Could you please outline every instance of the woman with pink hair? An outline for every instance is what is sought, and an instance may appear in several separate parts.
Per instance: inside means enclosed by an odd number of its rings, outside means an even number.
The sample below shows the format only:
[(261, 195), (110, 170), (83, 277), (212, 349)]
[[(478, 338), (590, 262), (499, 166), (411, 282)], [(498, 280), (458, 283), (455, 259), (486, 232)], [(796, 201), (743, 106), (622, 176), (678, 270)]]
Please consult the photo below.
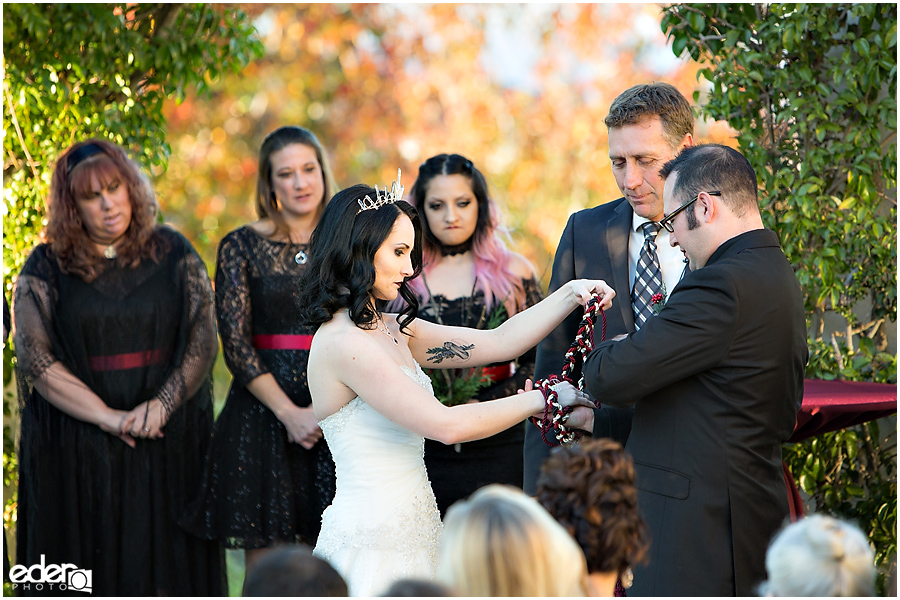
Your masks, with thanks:
[[(534, 266), (522, 256), (509, 250), (502, 239), (497, 205), (489, 195), (485, 178), (470, 160), (458, 154), (439, 154), (423, 162), (411, 192), (411, 201), (421, 214), (424, 237), (422, 276), (409, 282), (420, 303), (419, 317), (436, 323), (482, 329), (494, 328), (513, 315), (540, 301), (542, 297)], [(452, 504), (487, 484), (500, 483), (522, 487), (523, 479), (522, 451), (526, 424), (522, 422), (502, 432), (481, 440), (448, 446), (426, 439), (425, 460), (441, 514)], [(535, 352), (533, 348), (516, 360), (477, 369), (430, 371), (437, 396), (447, 405), (487, 401), (515, 394), (533, 374)]]

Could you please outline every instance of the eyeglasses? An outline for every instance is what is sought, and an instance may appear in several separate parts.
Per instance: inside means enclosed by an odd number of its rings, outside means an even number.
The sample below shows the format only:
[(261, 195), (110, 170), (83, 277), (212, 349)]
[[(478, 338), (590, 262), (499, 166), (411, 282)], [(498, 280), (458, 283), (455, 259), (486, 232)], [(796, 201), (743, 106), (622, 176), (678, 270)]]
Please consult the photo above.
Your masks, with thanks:
[[(674, 233), (672, 222), (677, 215), (686, 209), (699, 199), (699, 194), (688, 202), (678, 208), (668, 215), (664, 216), (658, 223), (669, 232)], [(721, 191), (713, 191), (711, 192), (706, 192), (711, 196), (721, 196)]]

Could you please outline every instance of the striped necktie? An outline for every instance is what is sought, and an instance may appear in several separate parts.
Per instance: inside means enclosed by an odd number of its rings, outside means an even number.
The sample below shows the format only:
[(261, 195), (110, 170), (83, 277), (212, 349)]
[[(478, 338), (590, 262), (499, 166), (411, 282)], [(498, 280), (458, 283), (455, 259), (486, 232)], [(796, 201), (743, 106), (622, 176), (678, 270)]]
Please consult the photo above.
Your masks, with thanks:
[(649, 222), (642, 225), (644, 236), (644, 241), (639, 258), (636, 270), (634, 285), (631, 296), (634, 313), (636, 329), (640, 329), (647, 320), (656, 313), (651, 305), (653, 295), (662, 292), (662, 275), (655, 241), (661, 227), (658, 223)]

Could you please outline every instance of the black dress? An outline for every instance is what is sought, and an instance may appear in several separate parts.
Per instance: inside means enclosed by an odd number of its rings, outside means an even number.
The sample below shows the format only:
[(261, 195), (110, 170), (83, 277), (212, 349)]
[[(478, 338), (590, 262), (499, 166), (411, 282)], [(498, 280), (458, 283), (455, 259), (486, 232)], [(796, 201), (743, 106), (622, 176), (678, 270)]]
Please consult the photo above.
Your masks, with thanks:
[[(166, 249), (158, 264), (146, 258), (135, 269), (111, 265), (91, 283), (61, 271), (50, 247), (40, 244), (29, 257), (17, 282), (14, 306), (19, 397), (22, 404), (17, 527), (17, 563), (24, 566), (67, 563), (91, 572), (94, 596), (222, 595), (224, 591), (224, 553), (222, 545), (192, 536), (176, 524), (176, 517), (194, 493), (213, 424), (210, 374), (217, 349), (211, 285), (204, 264), (185, 238), (162, 226), (156, 232)], [(173, 407), (160, 440), (137, 439), (135, 449), (97, 426), (75, 419), (49, 403), (32, 384), (53, 376), (48, 368), (58, 361), (113, 409), (130, 410), (148, 399), (159, 398)], [(59, 595), (65, 593), (59, 585), (15, 589), (21, 595)]]
[[(479, 488), (492, 483), (507, 484), (521, 488), (523, 484), (523, 451), (525, 427), (530, 426), (526, 420), (495, 435), (479, 440), (451, 445), (425, 439), (425, 463), (442, 517), (453, 503), (468, 496)], [(470, 296), (449, 300), (441, 295), (434, 296), (421, 304), (418, 316), (431, 322), (482, 329), (486, 328), (496, 307), (486, 308), (483, 292), (477, 291)], [(533, 377), (536, 349), (532, 348), (516, 360), (515, 373), (510, 377), (499, 380), (480, 390), (475, 397), (479, 402), (514, 395), (523, 387), (526, 379)], [(519, 312), (539, 302), (542, 297), (538, 282), (534, 278), (521, 281), (525, 291), (525, 305), (518, 307)], [(440, 370), (425, 370), (434, 377), (441, 377)]]
[(210, 539), (222, 539), (228, 547), (254, 549), (269, 546), (276, 542), (298, 542), (315, 545), (321, 523), (321, 515), (334, 496), (335, 484), (334, 463), (323, 438), (310, 451), (288, 440), (286, 428), (267, 407), (245, 388), (246, 384), (260, 375), (271, 373), (281, 388), (297, 406), (306, 407), (312, 403), (307, 381), (308, 350), (284, 349), (260, 349), (259, 337), (312, 335), (312, 330), (298, 322), (296, 283), (305, 267), (295, 259), (305, 246), (270, 241), (244, 226), (225, 236), (218, 249), (216, 276), (216, 307), (225, 360), (234, 378), (225, 405), (216, 422), (212, 445), (207, 457), (201, 496), (185, 523), (190, 530)]

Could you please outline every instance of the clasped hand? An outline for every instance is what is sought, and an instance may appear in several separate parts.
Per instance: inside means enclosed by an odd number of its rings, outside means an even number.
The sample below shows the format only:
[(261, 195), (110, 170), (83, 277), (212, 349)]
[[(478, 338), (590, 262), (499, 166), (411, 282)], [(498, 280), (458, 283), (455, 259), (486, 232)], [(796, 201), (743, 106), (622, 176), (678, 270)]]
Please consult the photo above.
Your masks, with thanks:
[[(572, 407), (576, 410), (580, 407), (591, 409), (595, 407), (587, 394), (577, 388), (567, 381), (562, 381), (551, 386), (553, 390), (557, 392), (557, 400), (563, 407)], [(524, 393), (535, 389), (531, 379), (526, 379), (524, 389), (518, 390), (518, 393)], [(537, 419), (543, 417), (543, 409), (534, 415)], [(572, 413), (569, 414), (570, 419)]]
[(292, 443), (300, 444), (304, 449), (309, 450), (320, 440), (323, 434), (319, 426), (311, 407), (302, 408), (291, 405), (291, 410), (286, 414), (278, 417), (287, 430), (288, 440)]
[(570, 289), (578, 303), (586, 307), (593, 296), (599, 294), (601, 299), (600, 306), (603, 310), (608, 310), (612, 305), (612, 301), (616, 294), (614, 290), (603, 280), (593, 280), (581, 279), (568, 282)]
[(132, 448), (136, 446), (135, 440), (139, 438), (150, 439), (158, 439), (164, 437), (163, 428), (166, 423), (167, 417), (166, 410), (159, 399), (151, 399), (140, 404), (129, 411), (110, 409), (104, 410), (97, 424), (103, 431), (118, 437)]

